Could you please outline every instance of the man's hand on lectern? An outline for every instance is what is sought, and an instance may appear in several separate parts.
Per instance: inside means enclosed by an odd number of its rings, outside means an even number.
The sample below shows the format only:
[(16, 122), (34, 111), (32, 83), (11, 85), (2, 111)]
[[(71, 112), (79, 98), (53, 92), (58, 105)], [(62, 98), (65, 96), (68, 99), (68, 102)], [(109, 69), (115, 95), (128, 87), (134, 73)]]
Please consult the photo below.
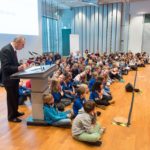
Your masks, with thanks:
[(24, 65), (20, 65), (19, 67), (18, 65), (18, 71), (24, 71), (25, 67), (24, 69)]

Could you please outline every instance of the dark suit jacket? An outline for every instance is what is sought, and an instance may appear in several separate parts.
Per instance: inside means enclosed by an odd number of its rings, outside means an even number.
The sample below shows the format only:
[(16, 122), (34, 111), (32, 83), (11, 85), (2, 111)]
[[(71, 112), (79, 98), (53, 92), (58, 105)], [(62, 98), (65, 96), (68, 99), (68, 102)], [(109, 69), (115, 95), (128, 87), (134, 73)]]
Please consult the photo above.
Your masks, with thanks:
[(12, 46), (10, 45), (12, 44), (9, 44), (5, 46), (1, 49), (0, 54), (1, 63), (2, 75), (2, 81), (5, 87), (6, 86), (17, 86), (19, 82), (19, 80), (17, 79), (11, 79), (10, 76), (14, 73), (18, 72), (18, 68), (19, 64), (14, 50)]

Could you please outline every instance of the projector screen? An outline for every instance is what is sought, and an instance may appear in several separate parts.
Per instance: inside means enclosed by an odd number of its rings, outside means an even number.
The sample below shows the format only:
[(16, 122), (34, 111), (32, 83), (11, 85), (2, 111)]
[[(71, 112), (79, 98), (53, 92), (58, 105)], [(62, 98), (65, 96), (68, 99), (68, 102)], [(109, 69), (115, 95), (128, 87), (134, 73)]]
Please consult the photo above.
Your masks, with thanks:
[(38, 0), (0, 0), (0, 33), (7, 34), (13, 34), (30, 35), (38, 35)]

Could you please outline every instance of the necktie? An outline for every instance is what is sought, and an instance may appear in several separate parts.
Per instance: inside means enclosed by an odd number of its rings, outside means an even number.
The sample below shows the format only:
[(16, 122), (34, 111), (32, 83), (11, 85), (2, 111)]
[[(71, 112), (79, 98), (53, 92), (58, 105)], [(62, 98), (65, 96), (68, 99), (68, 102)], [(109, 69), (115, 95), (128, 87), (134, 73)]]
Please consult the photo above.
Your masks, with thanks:
[(18, 62), (17, 54), (16, 50), (15, 52), (14, 50), (15, 54), (17, 60)]

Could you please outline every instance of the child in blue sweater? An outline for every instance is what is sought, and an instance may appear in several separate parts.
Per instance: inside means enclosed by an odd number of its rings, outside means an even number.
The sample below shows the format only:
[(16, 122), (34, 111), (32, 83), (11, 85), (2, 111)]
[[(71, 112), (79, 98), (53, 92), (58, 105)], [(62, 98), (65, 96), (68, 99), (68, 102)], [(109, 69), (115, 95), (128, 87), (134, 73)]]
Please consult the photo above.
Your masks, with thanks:
[(54, 103), (54, 99), (52, 95), (50, 94), (44, 94), (43, 97), (43, 101), (44, 105), (43, 108), (44, 116), (44, 120), (50, 125), (60, 127), (71, 127), (71, 120), (69, 119), (71, 116), (71, 115), (70, 111), (62, 112), (58, 111), (55, 106)]
[(65, 75), (64, 82), (61, 84), (63, 92), (64, 92), (64, 96), (62, 97), (67, 98), (73, 101), (75, 97), (75, 88), (73, 86), (72, 77), (71, 73), (66, 73)]
[(94, 84), (97, 80), (98, 76), (97, 72), (93, 72), (92, 75), (92, 77), (89, 81), (89, 82), (88, 86), (90, 91), (91, 91)]
[(114, 103), (114, 101), (109, 101), (103, 94), (103, 86), (101, 82), (100, 81), (96, 81), (98, 82), (95, 82), (92, 88), (92, 92), (91, 90), (89, 99), (93, 101), (98, 105), (102, 105), (107, 106)]
[(71, 100), (67, 99), (62, 99), (63, 95), (64, 97), (64, 92), (62, 91), (61, 86), (59, 81), (55, 79), (52, 79), (50, 87), (50, 91), (53, 96), (54, 100), (54, 102), (56, 105), (58, 109), (58, 110), (63, 111), (64, 111), (65, 106), (67, 106), (71, 104)]
[(77, 116), (79, 110), (82, 109), (83, 105), (86, 101), (85, 97), (86, 89), (82, 86), (80, 86), (77, 90), (77, 97), (74, 102), (73, 107), (74, 116)]
[(29, 89), (25, 86), (24, 85), (23, 81), (20, 81), (19, 84), (19, 105), (23, 105), (25, 100), (27, 100), (27, 98), (28, 96), (31, 101), (31, 90)]

